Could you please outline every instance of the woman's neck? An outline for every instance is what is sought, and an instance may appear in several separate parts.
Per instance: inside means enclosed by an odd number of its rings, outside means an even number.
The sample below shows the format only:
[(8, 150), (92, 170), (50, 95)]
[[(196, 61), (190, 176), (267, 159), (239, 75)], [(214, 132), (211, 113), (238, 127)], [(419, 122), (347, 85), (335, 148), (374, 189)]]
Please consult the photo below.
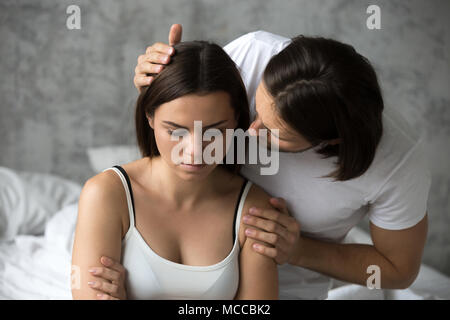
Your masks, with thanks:
[(179, 209), (188, 209), (194, 207), (201, 200), (210, 196), (215, 190), (217, 174), (219, 174), (220, 168), (215, 168), (204, 180), (194, 180), (190, 181), (182, 179), (175, 173), (173, 169), (169, 167), (167, 163), (160, 156), (151, 159), (151, 179), (162, 197)]

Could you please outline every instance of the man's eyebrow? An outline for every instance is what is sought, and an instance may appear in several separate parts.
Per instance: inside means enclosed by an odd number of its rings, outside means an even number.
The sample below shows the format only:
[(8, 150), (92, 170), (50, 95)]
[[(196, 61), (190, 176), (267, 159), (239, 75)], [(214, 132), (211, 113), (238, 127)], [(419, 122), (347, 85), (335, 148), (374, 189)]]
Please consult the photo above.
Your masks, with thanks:
[[(215, 127), (228, 121), (226, 120), (222, 120), (215, 123), (205, 126), (201, 127), (204, 129), (208, 129), (214, 127)], [(188, 128), (175, 123), (170, 121), (162, 121), (165, 123), (178, 128), (188, 129)]]

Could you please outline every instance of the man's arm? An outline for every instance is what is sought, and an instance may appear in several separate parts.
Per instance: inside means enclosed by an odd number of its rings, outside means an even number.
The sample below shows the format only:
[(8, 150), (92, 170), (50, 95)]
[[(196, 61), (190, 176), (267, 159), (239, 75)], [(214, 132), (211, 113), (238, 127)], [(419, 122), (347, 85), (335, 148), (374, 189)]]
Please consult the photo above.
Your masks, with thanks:
[(296, 229), (299, 230), (298, 222), (293, 222), (292, 217), (280, 212), (282, 206), (278, 205), (278, 210), (270, 209), (253, 211), (246, 223), (257, 228), (250, 228), (255, 233), (246, 236), (271, 244), (271, 248), (263, 245), (258, 252), (270, 257), (282, 259), (281, 264), (286, 262), (301, 267), (310, 269), (347, 282), (365, 285), (370, 275), (367, 268), (372, 265), (379, 266), (381, 275), (381, 288), (397, 289), (409, 287), (416, 278), (420, 268), (422, 255), (426, 240), (428, 226), (427, 215), (413, 227), (401, 230), (389, 230), (380, 228), (371, 223), (370, 226), (373, 245), (357, 244), (339, 244), (331, 243), (300, 236), (292, 244)]
[(402, 230), (389, 230), (380, 228), (371, 223), (370, 226), (373, 245), (355, 244), (340, 244), (328, 243), (303, 237), (300, 238), (298, 250), (291, 260), (292, 264), (319, 272), (343, 281), (365, 285), (372, 272), (368, 272), (367, 268), (372, 265), (379, 266), (380, 272), (381, 288), (392, 289), (403, 289), (409, 287), (414, 281), (419, 271), (424, 247), (427, 235), (427, 214), (416, 226)]

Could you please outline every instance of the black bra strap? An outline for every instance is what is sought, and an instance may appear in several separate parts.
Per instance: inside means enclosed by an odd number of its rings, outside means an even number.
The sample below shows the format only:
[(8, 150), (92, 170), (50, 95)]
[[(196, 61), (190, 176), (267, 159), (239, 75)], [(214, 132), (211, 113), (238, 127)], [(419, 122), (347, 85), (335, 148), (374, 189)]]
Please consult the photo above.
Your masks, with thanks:
[(115, 165), (114, 167), (120, 170), (125, 177), (129, 190), (130, 196), (131, 196), (133, 215), (135, 223), (136, 225), (136, 218), (135, 214), (134, 199), (131, 184), (129, 177), (125, 170), (119, 165)]

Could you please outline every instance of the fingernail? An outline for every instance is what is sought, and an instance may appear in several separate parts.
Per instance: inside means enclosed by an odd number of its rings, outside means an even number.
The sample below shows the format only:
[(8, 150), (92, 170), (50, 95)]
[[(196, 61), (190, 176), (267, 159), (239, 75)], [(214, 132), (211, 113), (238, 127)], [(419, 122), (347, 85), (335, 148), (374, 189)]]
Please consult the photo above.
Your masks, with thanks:
[(246, 229), (245, 232), (245, 234), (250, 236), (254, 234), (253, 230), (249, 229)]
[(91, 287), (95, 285), (95, 282), (93, 281), (89, 281), (88, 283), (89, 287), (90, 285)]
[(101, 298), (102, 296), (103, 298), (103, 294), (99, 293), (98, 292), (97, 297)]
[(251, 207), (249, 210), (250, 213), (256, 213), (256, 208), (255, 207)]
[(245, 221), (243, 222), (248, 222), (250, 217), (248, 215), (244, 215), (243, 220)]
[(153, 80), (153, 78), (149, 78), (148, 80), (148, 84), (150, 84)]
[(161, 65), (157, 67), (157, 72), (160, 72), (163, 68), (163, 66)]
[(92, 268), (88, 270), (90, 273), (94, 273), (95, 274), (96, 273), (96, 269)]
[(102, 263), (108, 266), (111, 264), (111, 260), (110, 259), (106, 257), (102, 257)]
[(169, 57), (167, 56), (162, 60), (167, 63), (169, 61)]
[(174, 53), (174, 49), (172, 46), (169, 50), (169, 54), (173, 54)]
[(262, 247), (258, 244), (254, 244), (253, 247), (258, 250), (262, 249), (260, 248)]

